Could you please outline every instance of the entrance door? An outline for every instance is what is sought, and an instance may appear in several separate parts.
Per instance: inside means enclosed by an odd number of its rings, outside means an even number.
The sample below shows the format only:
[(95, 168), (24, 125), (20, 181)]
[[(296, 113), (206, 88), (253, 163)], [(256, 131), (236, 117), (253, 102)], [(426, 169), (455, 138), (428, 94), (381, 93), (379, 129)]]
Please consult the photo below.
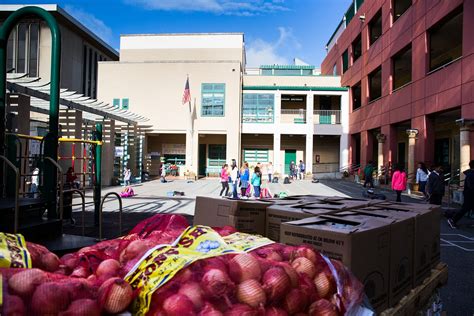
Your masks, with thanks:
[(435, 164), (437, 165), (441, 165), (446, 173), (451, 171), (450, 164), (450, 149), (449, 138), (443, 138), (441, 139), (436, 139), (435, 142)]
[(288, 173), (289, 175), (290, 169), (290, 164), (292, 160), (296, 165), (296, 150), (285, 150), (285, 166), (284, 173)]
[(198, 176), (201, 177), (205, 177), (206, 175), (206, 153), (207, 145), (205, 144), (199, 144), (198, 166)]
[(320, 96), (320, 110), (321, 108), (319, 119), (319, 124), (331, 124), (331, 118), (332, 114), (331, 109), (332, 109), (331, 98), (330, 96)]
[(398, 162), (400, 165), (401, 166), (405, 167), (406, 160), (405, 159), (406, 152), (405, 147), (406, 149), (406, 145), (403, 141), (403, 143), (398, 143), (398, 152), (397, 150), (398, 156)]

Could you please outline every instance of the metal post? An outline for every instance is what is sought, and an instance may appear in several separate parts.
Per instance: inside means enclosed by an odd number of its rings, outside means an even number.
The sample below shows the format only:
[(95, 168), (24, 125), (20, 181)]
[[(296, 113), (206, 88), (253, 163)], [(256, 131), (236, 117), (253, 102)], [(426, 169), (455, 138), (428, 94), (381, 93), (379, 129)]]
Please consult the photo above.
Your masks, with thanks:
[[(100, 211), (101, 197), (101, 167), (102, 145), (98, 143), (95, 148), (95, 157), (94, 162), (95, 160), (94, 184), (94, 219), (95, 225), (99, 225), (100, 221), (99, 215)], [(94, 140), (102, 142), (103, 136), (102, 134), (103, 130), (103, 125), (99, 123), (96, 126), (96, 130), (94, 133)]]
[[(33, 15), (42, 18), (50, 28), (52, 41), (51, 59), (50, 98), (49, 125), (49, 130), (52, 139), (56, 141), (45, 142), (45, 156), (50, 157), (57, 162), (57, 150), (58, 146), (57, 142), (58, 135), (59, 113), (59, 97), (61, 42), (60, 29), (54, 17), (48, 12), (41, 8), (33, 6), (28, 6), (20, 9), (12, 13), (5, 21), (0, 29), (0, 155), (5, 155), (6, 150), (5, 146), (6, 142), (6, 75), (7, 71), (6, 66), (6, 52), (8, 39), (12, 30), (19, 21), (24, 17)], [(47, 192), (55, 191), (57, 183), (54, 167), (50, 166), (45, 171), (47, 180), (45, 184)], [(52, 208), (48, 210), (48, 217), (56, 216), (55, 203), (50, 203)], [(56, 198), (56, 193), (47, 195), (48, 200)], [(0, 164), (0, 170), (4, 170), (2, 161)], [(0, 186), (5, 185), (0, 182)]]

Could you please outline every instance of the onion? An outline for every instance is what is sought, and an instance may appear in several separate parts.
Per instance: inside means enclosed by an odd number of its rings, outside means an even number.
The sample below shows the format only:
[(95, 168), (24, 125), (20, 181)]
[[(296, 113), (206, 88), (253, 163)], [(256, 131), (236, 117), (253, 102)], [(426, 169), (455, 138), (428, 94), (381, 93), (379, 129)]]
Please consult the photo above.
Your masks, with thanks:
[(218, 269), (226, 273), (227, 274), (228, 273), (228, 269), (227, 265), (225, 261), (219, 257), (214, 257), (202, 261), (203, 266), (203, 270), (207, 272), (208, 271), (212, 269)]
[(96, 301), (91, 299), (80, 299), (72, 302), (69, 307), (66, 311), (60, 313), (59, 316), (100, 316), (101, 314), (100, 308)]
[(70, 298), (69, 293), (65, 287), (57, 283), (49, 282), (39, 285), (36, 289), (32, 297), (31, 304), (33, 314), (38, 315), (54, 315), (66, 309), (70, 303)]
[(120, 257), (119, 259), (122, 264), (126, 263), (128, 261), (140, 256), (140, 257), (144, 255), (145, 253), (149, 248), (148, 244), (145, 241), (141, 240), (135, 240), (131, 242), (130, 242), (126, 248), (120, 253)]
[(3, 311), (3, 315), (8, 316), (19, 316), (26, 315), (26, 309), (25, 305), (23, 301), (19, 296), (11, 295), (6, 295), (3, 299), (3, 303), (2, 307)]
[(121, 267), (119, 262), (117, 260), (113, 259), (109, 259), (102, 261), (97, 268), (95, 274), (99, 277), (105, 277), (109, 278), (112, 277), (117, 276), (119, 271)]
[(312, 316), (338, 316), (339, 314), (336, 307), (332, 303), (325, 299), (320, 299), (312, 304), (309, 308), (309, 315)]
[(265, 292), (259, 282), (253, 279), (249, 279), (239, 284), (236, 292), (236, 296), (239, 302), (243, 303), (255, 308), (261, 306), (265, 305), (266, 299)]
[(335, 293), (336, 287), (333, 277), (328, 272), (324, 271), (323, 271), (319, 273), (318, 273), (314, 279), (314, 283), (316, 287), (317, 292), (320, 298), (325, 298)]
[(42, 265), (43, 269), (49, 272), (53, 272), (59, 269), (61, 262), (58, 257), (53, 253), (45, 253), (41, 258)]
[(300, 257), (295, 259), (294, 259), (291, 265), (296, 271), (297, 272), (301, 274), (304, 274), (313, 279), (316, 273), (316, 268), (314, 264), (308, 259), (305, 257)]
[(9, 278), (8, 283), (9, 287), (14, 293), (24, 297), (30, 296), (38, 285), (46, 281), (47, 277), (46, 273), (39, 269), (34, 268), (32, 269), (27, 269), (17, 273), (13, 275)]
[(166, 299), (163, 304), (163, 308), (167, 316), (191, 316), (196, 315), (194, 311), (194, 305), (192, 301), (186, 296), (181, 294), (174, 294)]
[(224, 315), (211, 304), (212, 303), (206, 302), (204, 305), (204, 306), (198, 315), (199, 316), (222, 316)]
[(283, 268), (289, 277), (291, 282), (292, 287), (297, 287), (299, 283), (299, 279), (298, 274), (294, 268), (289, 264), (285, 262), (280, 262), (282, 263), (278, 263), (278, 266)]
[(201, 285), (205, 295), (212, 298), (217, 297), (223, 297), (231, 293), (234, 287), (234, 284), (225, 273), (218, 269), (211, 269), (204, 274)]
[(270, 248), (260, 248), (251, 253), (254, 253), (258, 255), (259, 257), (270, 260), (275, 261), (282, 261), (283, 259), (281, 255), (274, 249)]
[(231, 309), (225, 312), (224, 316), (257, 316), (258, 312), (254, 309), (247, 305), (243, 304), (235, 304), (237, 305), (233, 305)]
[(302, 273), (299, 277), (299, 287), (305, 294), (308, 298), (310, 302), (314, 301), (320, 298), (318, 295), (313, 279), (309, 278), (307, 275), (303, 274)]
[(254, 279), (259, 280), (261, 276), (261, 269), (258, 260), (249, 254), (239, 254), (232, 259), (229, 263), (229, 272), (230, 276), (234, 281), (239, 283), (250, 279)]
[(284, 296), (288, 292), (291, 287), (291, 281), (288, 275), (283, 268), (279, 267), (274, 267), (265, 272), (262, 278), (263, 288), (267, 296), (268, 300), (274, 302), (278, 300)]
[(186, 283), (181, 286), (178, 293), (184, 295), (191, 300), (197, 310), (201, 310), (203, 303), (203, 293), (201, 288), (199, 284), (195, 282), (189, 282), (191, 283)]
[(120, 278), (116, 277), (107, 280), (100, 286), (99, 291), (99, 299), (102, 303), (105, 311), (112, 314), (119, 313), (123, 311), (128, 307), (131, 302), (133, 298), (133, 291), (131, 287), (127, 282)]
[(62, 256), (60, 260), (62, 264), (66, 266), (70, 271), (74, 270), (78, 265), (79, 263), (79, 259), (77, 255), (75, 254), (67, 254), (63, 256)]
[(293, 246), (285, 246), (282, 250), (283, 259), (286, 261), (290, 261), (294, 259), (295, 255), (296, 248)]
[(295, 253), (294, 253), (296, 257), (304, 257), (308, 259), (314, 264), (316, 264), (318, 260), (318, 257), (315, 251), (309, 247), (307, 246), (299, 246), (298, 248), (297, 246)]
[(72, 277), (81, 278), (86, 278), (90, 275), (89, 270), (84, 267), (80, 266), (73, 270), (73, 271), (70, 276)]
[(304, 310), (305, 309), (307, 304), (308, 304), (308, 300), (305, 294), (299, 289), (291, 289), (284, 299), (282, 305), (285, 310), (291, 315), (299, 312)]
[(270, 307), (265, 310), (265, 316), (288, 316), (288, 314), (285, 310), (278, 308), (274, 307)]

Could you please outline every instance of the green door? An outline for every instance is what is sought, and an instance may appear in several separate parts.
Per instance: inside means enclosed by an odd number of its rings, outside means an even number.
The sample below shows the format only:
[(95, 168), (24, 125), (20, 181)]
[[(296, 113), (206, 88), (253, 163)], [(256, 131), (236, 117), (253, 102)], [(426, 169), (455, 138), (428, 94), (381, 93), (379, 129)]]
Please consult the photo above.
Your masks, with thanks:
[(285, 166), (284, 173), (289, 174), (290, 172), (290, 164), (292, 160), (295, 164), (297, 164), (296, 159), (296, 150), (285, 150)]
[(201, 177), (205, 177), (206, 175), (206, 153), (207, 145), (205, 144), (199, 144), (198, 166), (198, 176)]

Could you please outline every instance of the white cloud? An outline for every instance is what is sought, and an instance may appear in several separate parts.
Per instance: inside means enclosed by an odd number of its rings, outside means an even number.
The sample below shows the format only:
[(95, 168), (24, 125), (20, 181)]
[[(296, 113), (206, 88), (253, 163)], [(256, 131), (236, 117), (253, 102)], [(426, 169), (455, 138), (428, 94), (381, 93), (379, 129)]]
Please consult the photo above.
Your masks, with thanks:
[(294, 36), (290, 28), (280, 27), (278, 28), (279, 34), (279, 38), (274, 42), (269, 42), (259, 38), (252, 41), (247, 45), (246, 51), (247, 65), (251, 67), (257, 67), (261, 65), (278, 64), (283, 65), (287, 65), (291, 63), (290, 58), (284, 54), (284, 51), (292, 51), (300, 49), (301, 45)]
[(251, 16), (271, 12), (284, 11), (289, 10), (284, 5), (284, 0), (211, 0), (124, 0), (125, 3), (137, 5), (144, 7), (146, 9), (153, 10), (199, 12), (208, 12), (216, 14)]
[(110, 44), (113, 40), (113, 33), (111, 28), (106, 25), (103, 21), (97, 18), (93, 15), (79, 8), (70, 5), (66, 5), (65, 10), (71, 15), (99, 37), (106, 42)]

